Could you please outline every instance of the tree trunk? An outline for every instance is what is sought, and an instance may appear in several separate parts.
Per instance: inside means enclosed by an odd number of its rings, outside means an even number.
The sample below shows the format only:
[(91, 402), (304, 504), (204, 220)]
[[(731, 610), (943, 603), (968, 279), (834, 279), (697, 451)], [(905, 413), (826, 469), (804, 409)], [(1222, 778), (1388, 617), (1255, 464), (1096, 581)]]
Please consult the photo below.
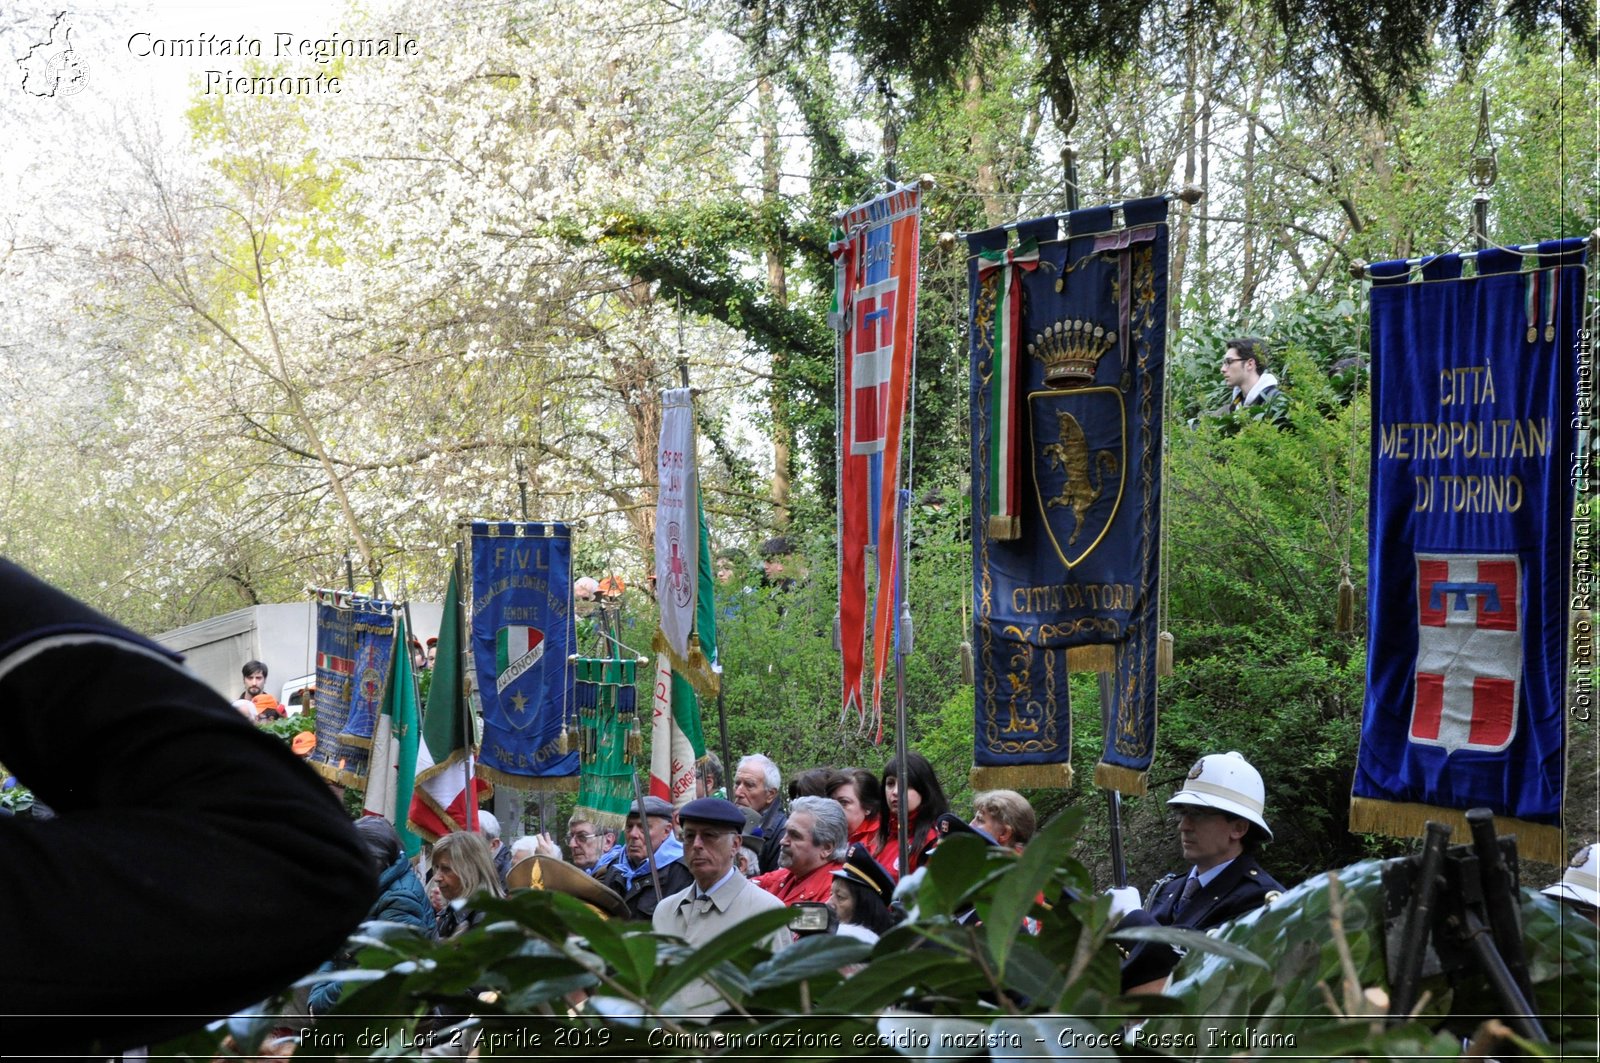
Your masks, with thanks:
[[(1181, 109), (1180, 126), (1182, 130), (1184, 157), (1183, 187), (1195, 184), (1198, 158), (1198, 148), (1196, 132), (1196, 100), (1195, 84), (1198, 74), (1197, 44), (1191, 24), (1187, 32), (1184, 71), (1185, 90)], [(1193, 224), (1193, 205), (1180, 201), (1178, 220), (1173, 239), (1168, 288), (1168, 334), (1175, 335), (1179, 325), (1184, 279)]]
[[(772, 368), (773, 382), (770, 392), (770, 410), (772, 421), (772, 456), (773, 464), (772, 497), (774, 508), (773, 522), (780, 530), (788, 525), (791, 479), (792, 429), (784, 396), (783, 374), (785, 358), (781, 351), (774, 351)], [(778, 118), (773, 83), (769, 77), (763, 76), (758, 80), (758, 100), (761, 117), (763, 198), (770, 217), (778, 213), (781, 173), (781, 154), (778, 141)], [(786, 265), (781, 241), (774, 235), (769, 241), (765, 256), (769, 292), (777, 307), (788, 307)]]

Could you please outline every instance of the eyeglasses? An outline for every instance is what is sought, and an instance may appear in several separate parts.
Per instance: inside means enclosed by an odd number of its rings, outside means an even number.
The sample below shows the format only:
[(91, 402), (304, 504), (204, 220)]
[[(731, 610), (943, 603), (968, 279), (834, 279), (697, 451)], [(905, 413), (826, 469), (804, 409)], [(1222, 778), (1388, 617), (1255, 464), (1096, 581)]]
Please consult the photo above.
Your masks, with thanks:
[(598, 835), (591, 833), (571, 832), (566, 835), (568, 842), (585, 843)]
[(1245, 360), (1240, 358), (1227, 358), (1225, 357), (1222, 362), (1222, 367), (1228, 367), (1236, 364), (1240, 364)]

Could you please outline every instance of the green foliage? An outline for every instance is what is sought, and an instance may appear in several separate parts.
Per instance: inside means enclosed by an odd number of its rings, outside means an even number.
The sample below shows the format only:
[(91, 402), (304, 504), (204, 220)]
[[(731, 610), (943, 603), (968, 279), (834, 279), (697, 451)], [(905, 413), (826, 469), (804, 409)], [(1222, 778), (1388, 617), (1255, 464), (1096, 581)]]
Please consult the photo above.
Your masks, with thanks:
[(8, 789), (0, 791), (0, 808), (15, 815), (27, 812), (33, 807), (35, 800), (31, 790), (19, 783)]
[[(854, 52), (875, 75), (903, 74), (922, 87), (939, 86), (961, 70), (984, 35), (1015, 25), (1043, 43), (1048, 58), (1040, 75), (1058, 99), (1071, 100), (1073, 72), (1093, 62), (1115, 67), (1140, 50), (1144, 25), (1183, 25), (1208, 35), (1227, 25), (1233, 9), (1225, 4), (1171, 5), (1154, 0), (1033, 0), (988, 0), (984, 3), (927, 2), (923, 0), (797, 0), (780, 6), (794, 10), (803, 22), (842, 22)], [(1305, 87), (1326, 90), (1335, 69), (1367, 108), (1382, 114), (1399, 98), (1415, 90), (1434, 53), (1436, 36), (1447, 36), (1464, 58), (1477, 54), (1485, 47), (1497, 6), (1484, 0), (1453, 0), (1427, 5), (1352, 5), (1302, 0), (1272, 4), (1268, 10), (1282, 34), (1282, 63)], [(1574, 47), (1594, 56), (1593, 14), (1559, 0), (1516, 0), (1510, 12), (1512, 27), (1523, 37), (1552, 22), (1561, 25)]]
[[(1146, 1031), (1156, 1038), (1192, 1038), (1200, 1057), (1234, 1058), (1244, 1043), (1207, 1037), (1210, 1029), (1241, 1021), (1255, 1035), (1279, 1040), (1258, 1042), (1265, 1054), (1288, 1053), (1318, 1059), (1387, 1052), (1396, 1057), (1425, 1056), (1455, 1057), (1484, 1014), (1495, 1014), (1502, 1005), (1480, 992), (1487, 979), (1468, 974), (1454, 988), (1441, 976), (1423, 984), (1430, 997), (1418, 1021), (1383, 1031), (1381, 1022), (1342, 1021), (1382, 1015), (1381, 1007), (1365, 997), (1367, 987), (1386, 987), (1385, 928), (1386, 899), (1379, 861), (1367, 861), (1310, 880), (1257, 911), (1223, 926), (1217, 942), (1247, 949), (1267, 962), (1260, 966), (1231, 962), (1213, 953), (1189, 955), (1179, 965), (1168, 993), (1183, 1005), (1177, 1014), (1152, 1020)], [(1521, 910), (1535, 1005), (1561, 1059), (1594, 1055), (1593, 1006), (1600, 1001), (1600, 975), (1593, 932), (1572, 909), (1524, 889)]]
[[(1093, 1036), (1095, 1058), (1234, 1057), (1247, 1038), (1274, 1038), (1302, 1058), (1456, 1055), (1460, 1036), (1440, 1029), (1453, 1008), (1445, 996), (1418, 1021), (1391, 1030), (1375, 1019), (1364, 990), (1384, 985), (1382, 889), (1375, 862), (1346, 869), (1337, 894), (1320, 878), (1210, 936), (1166, 926), (1114, 931), (1105, 897), (1074, 901), (1072, 891), (1088, 891), (1088, 873), (1068, 855), (1082, 817), (1067, 814), (1050, 823), (1021, 856), (960, 834), (941, 844), (907, 901), (908, 918), (874, 946), (829, 935), (809, 937), (772, 956), (759, 943), (788, 920), (787, 912), (766, 912), (691, 950), (639, 923), (609, 921), (569, 895), (538, 891), (472, 902), (488, 916), (482, 925), (449, 942), (429, 943), (407, 927), (369, 923), (352, 939), (358, 966), (329, 976), (345, 984), (340, 1004), (305, 1033), (302, 1044), (344, 1057), (403, 1058), (426, 1046), (457, 1045), (487, 1056), (603, 1055), (608, 1058), (694, 1058), (739, 1039), (746, 1051), (762, 1037), (807, 1035), (822, 1042), (770, 1053), (812, 1058), (932, 1054), (995, 1058), (1080, 1057)], [(1600, 989), (1593, 935), (1579, 932), (1577, 916), (1544, 898), (1526, 895), (1523, 907), (1536, 1000), (1560, 1050), (1593, 1055), (1593, 1004)], [(1120, 997), (1118, 943), (1154, 939), (1188, 949), (1168, 998)], [(221, 1028), (164, 1045), (171, 1058), (212, 1058), (224, 1032), (239, 1046), (257, 1045), (276, 1020), (238, 1015)], [(677, 994), (702, 980), (713, 985), (727, 1007), (709, 1020), (686, 1019), (672, 1008)], [(1123, 1024), (1148, 1017), (1135, 1047)]]
[[(986, 847), (973, 836), (952, 839), (933, 857), (912, 903), (914, 914), (875, 946), (828, 935), (807, 938), (771, 957), (758, 943), (787, 922), (788, 912), (766, 913), (739, 924), (698, 949), (686, 949), (640, 924), (608, 920), (567, 895), (529, 890), (502, 901), (479, 897), (473, 904), (488, 915), (483, 924), (454, 940), (434, 944), (403, 928), (371, 923), (355, 937), (357, 967), (331, 976), (346, 985), (339, 1004), (304, 1044), (339, 1048), (343, 1054), (397, 1059), (419, 1044), (460, 1044), (493, 1054), (603, 1054), (625, 1058), (695, 1057), (704, 1050), (689, 1039), (645, 1042), (647, 1029), (686, 1036), (693, 1031), (743, 1037), (804, 1031), (839, 1039), (828, 1056), (880, 1055), (879, 1034), (996, 1033), (1029, 1030), (1025, 1016), (1098, 1014), (1110, 1030), (1131, 1007), (1115, 1000), (1118, 952), (1108, 939), (1106, 901), (1040, 906), (1037, 897), (1061, 898), (1063, 888), (1087, 889), (1086, 873), (1066, 856), (1077, 822), (1069, 816), (1048, 827), (1025, 856)], [(230, 1028), (183, 1039), (164, 1048), (177, 1057), (210, 1058), (223, 1031), (245, 1046), (259, 1042), (273, 1020), (236, 1018)], [(704, 1027), (672, 1013), (674, 995), (701, 979), (713, 984), (731, 1009)], [(974, 908), (986, 918), (983, 926), (965, 925), (960, 917)], [(1039, 920), (1039, 934), (1022, 932), (1024, 915)], [(568, 1011), (576, 993), (587, 998), (579, 1012)], [(1093, 1024), (1070, 1018), (1079, 1030)]]

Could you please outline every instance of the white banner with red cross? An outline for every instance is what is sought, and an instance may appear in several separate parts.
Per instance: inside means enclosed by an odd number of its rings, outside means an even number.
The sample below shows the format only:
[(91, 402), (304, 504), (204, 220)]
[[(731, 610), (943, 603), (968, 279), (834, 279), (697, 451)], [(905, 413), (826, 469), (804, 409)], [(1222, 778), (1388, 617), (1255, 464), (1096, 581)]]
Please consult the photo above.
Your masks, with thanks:
[(1443, 747), (1449, 754), (1463, 748), (1495, 753), (1508, 747), (1517, 733), (1517, 709), (1523, 658), (1521, 571), (1516, 555), (1471, 556), (1418, 554), (1418, 647), (1414, 704), (1409, 731), (1410, 742)]

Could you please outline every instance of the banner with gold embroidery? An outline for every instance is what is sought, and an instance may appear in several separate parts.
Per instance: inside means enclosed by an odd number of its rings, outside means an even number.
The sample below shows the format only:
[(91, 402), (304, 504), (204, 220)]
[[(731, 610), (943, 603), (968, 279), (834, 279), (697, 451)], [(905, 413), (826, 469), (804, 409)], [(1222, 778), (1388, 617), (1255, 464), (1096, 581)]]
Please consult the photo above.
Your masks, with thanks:
[(330, 782), (359, 787), (364, 785), (374, 727), (379, 713), (394, 643), (394, 603), (339, 590), (319, 589), (311, 591), (316, 605), (316, 720), (317, 744), (307, 761)]
[(1568, 695), (1567, 624), (1584, 596), (1568, 590), (1574, 528), (1583, 528), (1589, 504), (1577, 433), (1589, 421), (1582, 413), (1587, 239), (1568, 240), (1371, 265), (1372, 376), (1371, 489), (1367, 691), (1349, 821), (1352, 831), (1420, 837), (1431, 820), (1465, 830), (1467, 809), (1486, 806), (1495, 814), (1497, 834), (1515, 833), (1522, 856), (1555, 864), (1565, 856), (1563, 813)]
[(975, 787), (1066, 786), (1072, 781), (1068, 671), (1113, 672), (1116, 699), (1094, 782), (1123, 792), (1144, 793), (1155, 740), (1162, 403), (1166, 346), (1167, 199), (1159, 197), (1030, 221), (969, 235), (973, 512), (1004, 518), (974, 521)]
[(575, 643), (571, 580), (571, 536), (565, 523), (478, 522), (471, 523), (472, 600), (470, 612), (470, 649), (474, 687), (480, 700), (483, 726), (479, 773), (493, 783), (532, 789), (577, 791), (579, 784), (579, 756), (564, 749), (560, 734), (571, 701), (572, 674), (567, 661)]

